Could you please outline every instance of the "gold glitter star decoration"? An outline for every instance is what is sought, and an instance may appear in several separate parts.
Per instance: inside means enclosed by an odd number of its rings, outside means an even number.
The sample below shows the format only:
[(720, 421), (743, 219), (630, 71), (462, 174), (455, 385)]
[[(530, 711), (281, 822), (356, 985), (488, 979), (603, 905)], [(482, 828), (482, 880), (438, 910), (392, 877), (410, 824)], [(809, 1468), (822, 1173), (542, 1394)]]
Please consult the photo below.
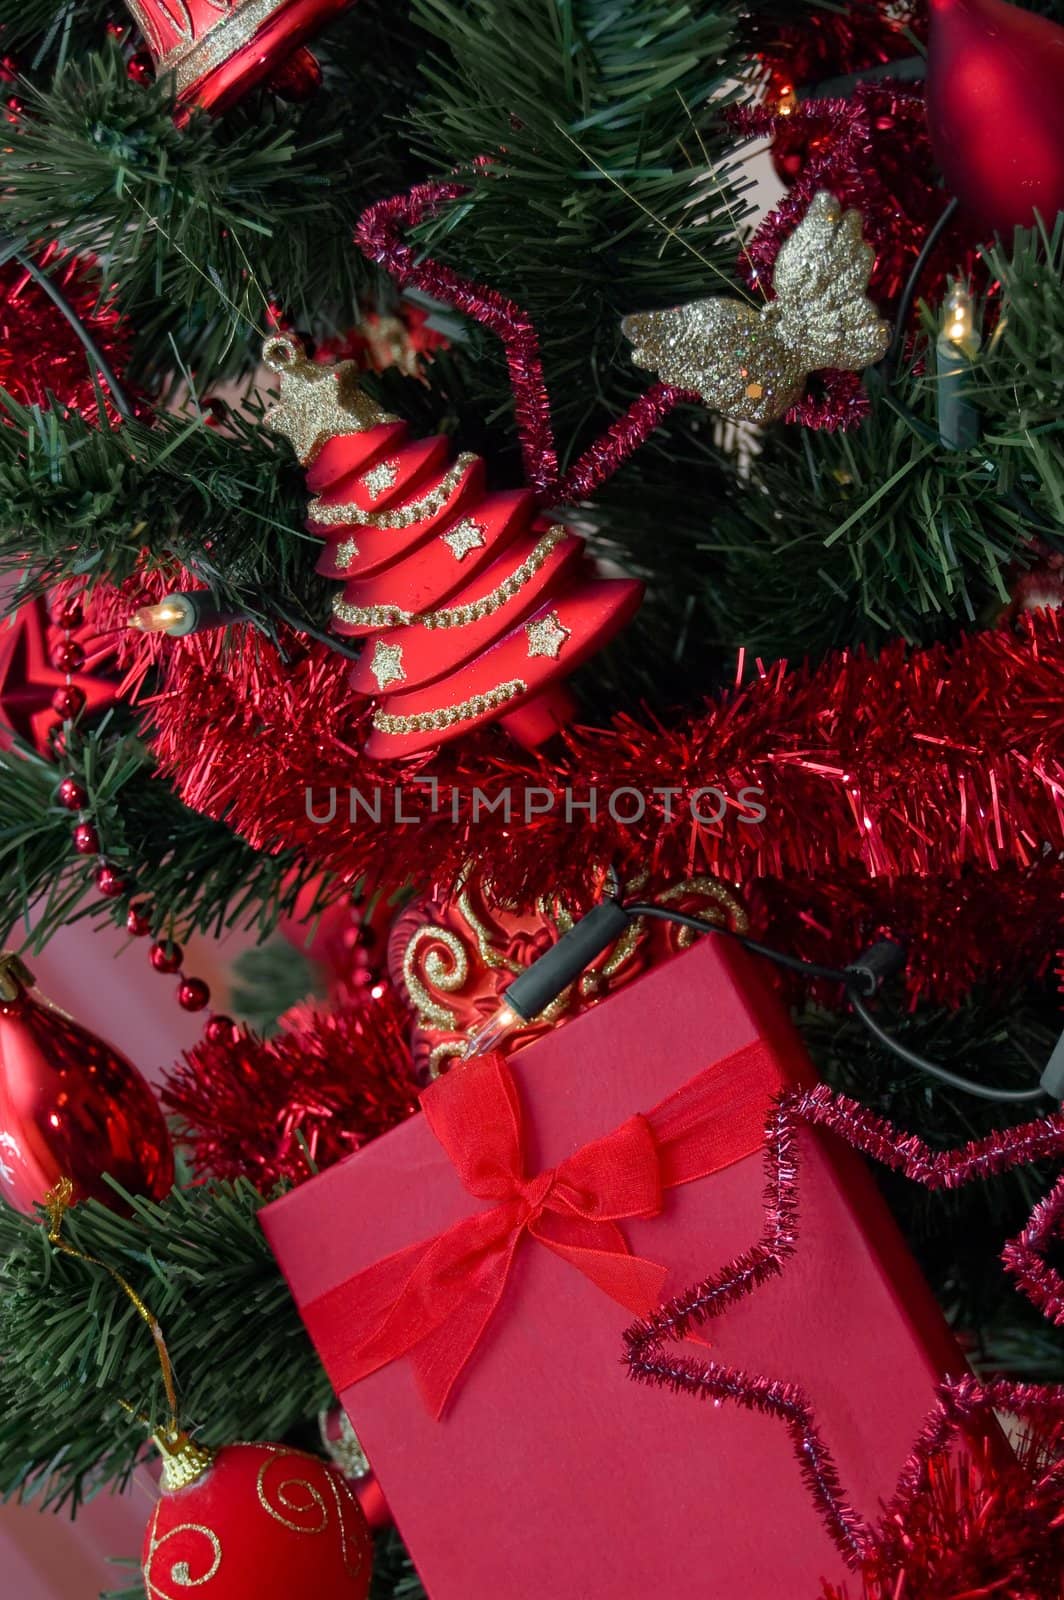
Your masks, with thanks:
[(621, 327), (633, 344), (632, 360), (674, 387), (697, 391), (708, 406), (730, 420), (763, 423), (781, 418), (802, 395), (809, 373), (827, 368), (859, 371), (883, 358), (891, 331), (865, 293), (875, 253), (864, 240), (862, 220), (857, 210), (843, 211), (833, 195), (820, 190), (778, 255), (773, 276), (774, 299), (760, 309), (719, 296), (680, 307), (628, 316)]
[(398, 473), (398, 463), (394, 461), (387, 461), (377, 465), (363, 474), (363, 481), (372, 499), (377, 500), (395, 485)]
[(383, 638), (377, 638), (370, 669), (382, 692), (392, 683), (405, 680), (406, 675), (403, 665), (401, 646), (388, 644)]
[(550, 611), (541, 619), (526, 624), (525, 629), (528, 640), (528, 658), (542, 656), (557, 659), (564, 643), (570, 636), (570, 631), (561, 624), (556, 611)]
[(467, 517), (461, 521), (448, 533), (442, 536), (444, 543), (448, 545), (457, 561), (461, 562), (471, 550), (481, 547), (484, 543), (484, 527), (471, 518)]
[(308, 360), (301, 342), (290, 334), (269, 337), (263, 347), (263, 362), (280, 376), (280, 402), (265, 413), (264, 422), (269, 429), (288, 438), (302, 466), (309, 465), (327, 441), (333, 437), (366, 431), (383, 423), (395, 422), (397, 418), (379, 408), (358, 384), (358, 366), (350, 360), (327, 366)]

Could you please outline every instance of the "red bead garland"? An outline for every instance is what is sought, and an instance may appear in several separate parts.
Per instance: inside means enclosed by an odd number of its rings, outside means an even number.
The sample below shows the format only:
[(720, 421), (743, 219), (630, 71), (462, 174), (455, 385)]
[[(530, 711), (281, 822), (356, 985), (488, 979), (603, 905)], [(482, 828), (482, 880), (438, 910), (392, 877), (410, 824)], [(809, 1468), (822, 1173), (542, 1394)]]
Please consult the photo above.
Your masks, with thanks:
[(72, 833), (74, 848), (78, 854), (86, 856), (93, 856), (98, 854), (100, 849), (100, 840), (96, 829), (90, 822), (82, 821), (75, 826)]
[(187, 1011), (196, 1012), (205, 1008), (210, 1002), (210, 988), (204, 981), (195, 977), (183, 977), (177, 991), (178, 1004)]
[(98, 891), (104, 898), (115, 899), (122, 897), (127, 891), (129, 886), (126, 878), (115, 867), (103, 862), (98, 868), (95, 877), (95, 883)]
[(161, 974), (171, 975), (180, 972), (183, 960), (183, 951), (181, 946), (172, 940), (154, 942), (149, 953), (149, 959), (154, 970)]
[(67, 777), (60, 783), (56, 796), (57, 802), (65, 809), (78, 813), (88, 805), (88, 794), (84, 787), (71, 777)]

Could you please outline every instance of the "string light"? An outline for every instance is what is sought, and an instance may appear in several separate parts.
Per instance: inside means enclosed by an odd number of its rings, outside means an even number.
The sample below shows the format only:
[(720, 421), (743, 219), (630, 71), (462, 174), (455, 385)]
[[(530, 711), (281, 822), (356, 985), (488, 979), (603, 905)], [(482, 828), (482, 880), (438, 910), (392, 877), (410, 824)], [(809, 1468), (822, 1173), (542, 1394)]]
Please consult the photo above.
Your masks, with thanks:
[(165, 633), (172, 637), (181, 637), (227, 625), (246, 619), (239, 613), (222, 611), (213, 605), (207, 592), (177, 592), (163, 597), (159, 602), (137, 608), (128, 620), (127, 627), (146, 633)]
[(973, 298), (962, 283), (953, 283), (944, 303), (945, 326), (944, 333), (947, 341), (971, 359), (978, 353), (981, 341), (975, 327), (974, 307)]

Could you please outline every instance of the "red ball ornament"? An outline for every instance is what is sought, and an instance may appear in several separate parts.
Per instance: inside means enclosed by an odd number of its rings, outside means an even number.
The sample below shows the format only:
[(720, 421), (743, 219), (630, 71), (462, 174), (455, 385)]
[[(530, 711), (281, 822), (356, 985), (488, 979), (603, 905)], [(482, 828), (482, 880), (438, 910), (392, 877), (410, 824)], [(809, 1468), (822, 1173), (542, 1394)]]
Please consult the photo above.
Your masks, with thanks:
[(148, 906), (130, 906), (126, 921), (126, 932), (132, 934), (135, 939), (146, 939), (151, 930), (151, 919), (148, 915)]
[(84, 648), (74, 638), (66, 638), (59, 641), (53, 649), (51, 658), (52, 664), (58, 671), (73, 672), (80, 670), (84, 666), (86, 658)]
[(52, 696), (51, 705), (56, 714), (64, 720), (72, 720), (79, 716), (86, 704), (86, 696), (84, 691), (75, 685), (70, 684), (59, 688)]
[(89, 798), (87, 790), (72, 777), (67, 777), (60, 783), (56, 797), (58, 802), (63, 808), (76, 813), (86, 808)]
[(104, 862), (97, 870), (95, 877), (95, 883), (97, 890), (105, 899), (118, 899), (128, 891), (128, 881), (117, 869)]
[(164, 1455), (163, 1490), (147, 1528), (141, 1561), (147, 1600), (169, 1600), (193, 1587), (202, 1600), (295, 1600), (295, 1596), (310, 1595), (336, 1600), (365, 1600), (372, 1573), (372, 1542), (364, 1514), (342, 1475), (321, 1459), (275, 1443), (227, 1444), (211, 1457), (186, 1440), (172, 1453)]
[(73, 830), (72, 835), (75, 851), (81, 855), (90, 856), (98, 854), (100, 847), (100, 840), (96, 829), (90, 822), (79, 822)]
[(57, 1009), (33, 988), (33, 978), (16, 956), (0, 955), (0, 1194), (16, 1209), (28, 1215), (63, 1176), (72, 1179), (76, 1199), (93, 1198), (117, 1207), (117, 1196), (102, 1178), (106, 1172), (132, 1193), (162, 1200), (173, 1184), (173, 1156), (165, 1120), (150, 1088), (133, 1065), (109, 1045)]
[(174, 941), (159, 941), (152, 945), (149, 958), (155, 971), (162, 974), (172, 975), (180, 970), (183, 959), (183, 948)]
[(321, 87), (323, 77), (321, 65), (310, 50), (301, 48), (288, 58), (268, 80), (270, 90), (289, 103), (299, 104), (309, 101)]
[(195, 1012), (205, 1009), (210, 1000), (210, 988), (203, 980), (193, 977), (182, 979), (177, 991), (178, 1004), (186, 1011)]
[(1036, 209), (1050, 227), (1064, 204), (1064, 29), (1044, 18), (999, 0), (931, 0), (927, 79), (928, 117), (934, 153), (948, 184), (967, 210), (990, 230), (1004, 233), (1016, 226), (1032, 226)]

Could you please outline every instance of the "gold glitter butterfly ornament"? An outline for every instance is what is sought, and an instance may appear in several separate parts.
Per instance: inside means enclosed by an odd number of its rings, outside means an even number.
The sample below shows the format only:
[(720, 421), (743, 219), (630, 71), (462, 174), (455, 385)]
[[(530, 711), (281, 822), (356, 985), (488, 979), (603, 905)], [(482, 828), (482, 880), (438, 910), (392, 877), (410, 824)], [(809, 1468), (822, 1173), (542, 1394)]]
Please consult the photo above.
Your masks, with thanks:
[(891, 331), (865, 293), (875, 255), (863, 236), (861, 215), (854, 209), (844, 212), (830, 192), (817, 192), (804, 217), (779, 252), (773, 275), (775, 298), (761, 309), (719, 296), (672, 309), (635, 314), (624, 319), (622, 329), (633, 344), (633, 361), (673, 386), (698, 392), (707, 405), (731, 420), (763, 423), (779, 419), (801, 396), (809, 373), (826, 368), (859, 371), (883, 358)]

